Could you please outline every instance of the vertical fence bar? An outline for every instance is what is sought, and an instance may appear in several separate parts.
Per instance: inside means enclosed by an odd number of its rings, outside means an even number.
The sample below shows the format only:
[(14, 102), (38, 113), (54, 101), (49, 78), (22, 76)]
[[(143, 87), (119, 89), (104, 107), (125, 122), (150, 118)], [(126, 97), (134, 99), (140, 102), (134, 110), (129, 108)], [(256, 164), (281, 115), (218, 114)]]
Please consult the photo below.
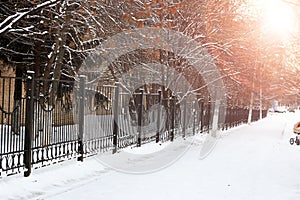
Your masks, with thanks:
[(161, 91), (158, 91), (158, 105), (157, 120), (157, 125), (156, 123), (157, 127), (156, 138), (156, 143), (158, 143), (160, 139), (160, 122), (161, 118), (160, 120), (161, 110), (160, 111), (161, 103)]
[(119, 93), (120, 83), (117, 82), (115, 85), (116, 86), (115, 89), (114, 99), (113, 114), (113, 154), (117, 152), (118, 144), (118, 132), (119, 126), (118, 128), (119, 110)]
[(140, 147), (141, 145), (142, 128), (142, 116), (143, 112), (142, 114), (143, 106), (143, 89), (140, 89), (138, 96), (138, 108), (137, 106), (138, 110), (138, 132), (137, 147)]
[[(7, 109), (9, 113), (11, 109), (11, 95), (12, 97), (11, 92), (12, 79), (10, 78), (8, 78), (8, 100)], [(12, 142), (13, 138), (12, 137), (8, 137), (8, 148), (9, 146), (8, 150), (9, 152), (13, 152), (13, 148), (12, 150), (13, 144), (13, 140)], [(7, 123), (5, 124), (9, 125), (11, 120), (11, 115), (9, 114), (7, 114)], [(7, 135), (11, 134), (9, 133), (10, 131), (9, 129), (5, 130), (7, 131)]]
[(33, 108), (34, 110), (33, 104), (34, 98), (33, 100), (34, 94), (34, 72), (28, 70), (27, 75), (28, 73), (26, 88), (26, 113), (25, 124), (24, 153), (24, 167), (28, 170), (24, 172), (24, 176), (27, 177), (31, 174), (32, 151), (32, 143), (33, 129), (34, 113)]
[[(6, 152), (6, 144), (5, 140), (6, 136), (5, 134), (0, 134), (0, 153), (1, 155)], [(0, 129), (0, 133), (4, 133), (4, 126), (5, 128), (4, 121), (5, 115), (4, 110), (1, 110), (1, 119), (0, 124), (2, 124), (1, 128)], [(4, 105), (5, 94), (4, 92), (0, 95), (2, 96), (1, 99), (1, 105), (0, 105), (3, 109), (5, 108)], [(0, 81), (0, 85), (2, 85), (1, 90), (4, 91), (5, 85), (5, 79), (1, 77)], [(0, 166), (1, 171), (2, 169), (2, 157), (0, 157), (0, 162), (1, 160)]]
[(77, 160), (79, 161), (83, 161), (84, 150), (83, 147), (83, 143), (84, 125), (84, 113), (85, 107), (84, 109), (85, 99), (85, 87), (86, 77), (83, 75), (82, 75), (78, 78), (80, 78), (79, 89), (79, 126), (78, 143), (78, 150), (79, 156)]

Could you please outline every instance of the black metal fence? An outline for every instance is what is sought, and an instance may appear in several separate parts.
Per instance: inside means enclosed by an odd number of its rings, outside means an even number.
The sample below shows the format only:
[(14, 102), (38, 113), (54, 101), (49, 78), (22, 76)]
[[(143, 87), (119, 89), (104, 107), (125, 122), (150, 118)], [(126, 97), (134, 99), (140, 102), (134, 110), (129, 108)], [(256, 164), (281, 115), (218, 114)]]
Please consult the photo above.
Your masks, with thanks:
[[(37, 168), (72, 158), (76, 158), (81, 161), (86, 157), (97, 153), (110, 150), (114, 153), (119, 149), (134, 145), (138, 147), (147, 142), (162, 142), (199, 133), (208, 132), (211, 128), (211, 112), (209, 103), (202, 101), (189, 101), (185, 99), (181, 101), (175, 96), (168, 96), (158, 89), (154, 92), (144, 92), (143, 88), (137, 89), (134, 93), (130, 93), (121, 84), (101, 85), (97, 83), (88, 83), (83, 76), (76, 80), (63, 81), (47, 80), (35, 78), (33, 74), (28, 74), (27, 78), (0, 77), (0, 176), (8, 175), (23, 172), (25, 176), (29, 176), (32, 168)], [(246, 122), (248, 117), (248, 109), (235, 107), (227, 108), (227, 115), (224, 123), (219, 125), (219, 129), (226, 129)], [(252, 121), (259, 120), (259, 110), (253, 110)], [(263, 118), (267, 112), (263, 111)]]
[(6, 173), (8, 174), (17, 172), (19, 169), (24, 167), (24, 151), (25, 129), (25, 116), (22, 114), (25, 113), (26, 106), (26, 100), (25, 96), (21, 93), (14, 92), (13, 87), (19, 87), (24, 88), (25, 84), (25, 80), (21, 78), (1, 77), (0, 80), (0, 88), (1, 92), (0, 99), (0, 156), (0, 173)]

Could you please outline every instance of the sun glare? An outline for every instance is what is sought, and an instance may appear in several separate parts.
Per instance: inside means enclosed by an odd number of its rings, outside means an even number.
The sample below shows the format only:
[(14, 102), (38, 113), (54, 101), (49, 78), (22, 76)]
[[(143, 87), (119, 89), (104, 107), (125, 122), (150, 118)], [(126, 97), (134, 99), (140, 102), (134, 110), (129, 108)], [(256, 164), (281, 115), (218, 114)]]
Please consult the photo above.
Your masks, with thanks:
[(288, 2), (284, 0), (246, 0), (247, 10), (243, 12), (249, 12), (251, 16), (259, 18), (257, 19), (261, 27), (261, 31), (271, 36), (279, 36), (283, 38), (288, 38), (292, 35), (296, 33), (298, 25), (297, 11), (294, 4)]
[(296, 17), (294, 8), (289, 4), (280, 0), (265, 0), (262, 6), (262, 27), (264, 31), (273, 33), (282, 36), (286, 37), (295, 32), (297, 24), (297, 19)]

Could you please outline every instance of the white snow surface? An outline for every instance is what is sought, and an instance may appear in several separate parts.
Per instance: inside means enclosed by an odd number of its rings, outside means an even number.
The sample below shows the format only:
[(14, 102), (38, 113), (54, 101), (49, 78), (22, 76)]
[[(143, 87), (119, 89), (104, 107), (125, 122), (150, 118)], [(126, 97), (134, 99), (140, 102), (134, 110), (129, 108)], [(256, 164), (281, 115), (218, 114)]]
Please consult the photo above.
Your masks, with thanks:
[[(20, 174), (0, 179), (0, 200), (27, 200), (31, 199), (38, 200), (68, 200), (85, 199), (92, 200), (105, 199), (114, 200), (121, 199), (125, 200), (129, 199), (158, 200), (170, 199), (175, 200), (179, 199), (198, 200), (202, 199), (211, 200), (227, 199), (232, 200), (255, 200), (259, 199), (286, 200), (293, 200), (300, 199), (300, 146), (289, 145), (289, 138), (294, 136), (292, 130), (293, 124), (300, 120), (300, 112), (292, 113), (275, 113), (260, 121), (221, 132), (217, 143), (211, 153), (203, 159), (198, 159), (204, 139), (203, 135), (195, 135), (194, 142), (181, 158), (169, 166), (153, 173), (146, 173), (137, 175), (119, 172), (102, 165), (95, 156), (87, 158), (82, 162), (71, 160), (54, 165), (34, 170), (29, 178), (25, 178)], [(98, 156), (108, 156), (112, 159), (117, 158), (126, 152), (122, 151), (113, 155), (106, 153)], [(146, 152), (155, 147), (154, 143), (149, 146), (141, 147), (142, 152), (144, 147)], [(172, 148), (172, 152), (162, 151), (162, 154), (176, 153), (176, 148)], [(180, 146), (180, 139), (173, 144)], [(148, 160), (139, 161), (147, 164)]]

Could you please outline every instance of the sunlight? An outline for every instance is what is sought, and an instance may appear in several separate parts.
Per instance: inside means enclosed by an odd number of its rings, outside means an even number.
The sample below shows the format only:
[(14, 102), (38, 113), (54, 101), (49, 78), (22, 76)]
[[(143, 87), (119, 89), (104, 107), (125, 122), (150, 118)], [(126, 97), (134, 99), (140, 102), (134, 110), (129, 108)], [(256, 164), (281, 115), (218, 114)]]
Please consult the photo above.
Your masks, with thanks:
[(265, 0), (262, 5), (262, 27), (264, 31), (273, 33), (274, 34), (279, 35), (283, 37), (288, 37), (296, 31), (297, 23), (297, 19), (295, 15), (295, 11), (291, 5), (281, 0)]
[(262, 32), (271, 36), (275, 36), (279, 37), (283, 39), (288, 39), (297, 32), (298, 23), (297, 11), (294, 5), (283, 0), (246, 0), (244, 7), (240, 10), (245, 14), (249, 16), (257, 19), (260, 25)]

